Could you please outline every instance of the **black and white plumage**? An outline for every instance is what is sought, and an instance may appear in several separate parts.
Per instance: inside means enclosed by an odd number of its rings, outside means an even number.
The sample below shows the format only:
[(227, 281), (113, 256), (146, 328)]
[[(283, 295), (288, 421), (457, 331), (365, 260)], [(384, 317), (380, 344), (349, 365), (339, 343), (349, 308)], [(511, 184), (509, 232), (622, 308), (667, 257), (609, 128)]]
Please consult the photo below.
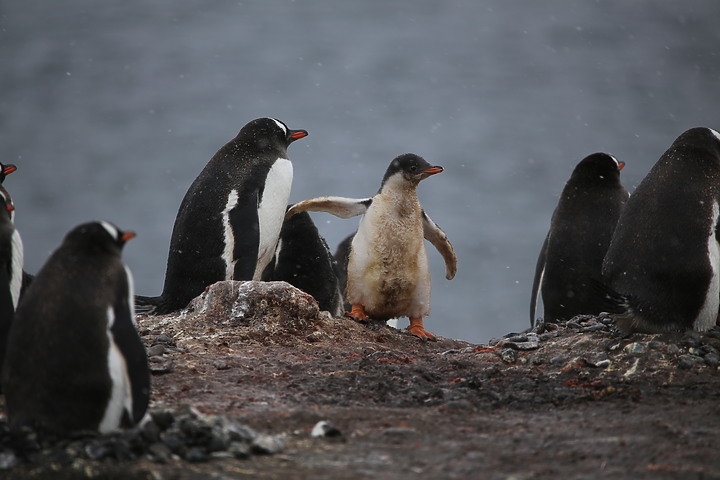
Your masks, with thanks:
[(609, 290), (607, 298), (614, 303), (610, 310), (618, 327), (625, 332), (663, 332), (691, 330), (705, 331), (716, 324), (720, 302), (720, 247), (718, 243), (718, 224), (720, 216), (720, 134), (710, 128), (693, 128), (680, 135), (662, 156), (635, 190), (620, 217), (603, 265), (604, 281)]
[(15, 208), (10, 195), (2, 184), (6, 176), (16, 170), (15, 165), (6, 165), (0, 164), (0, 371), (1, 371), (7, 343), (8, 334), (20, 299), (23, 282), (23, 243), (14, 223)]
[(122, 232), (109, 222), (92, 222), (80, 225), (69, 232), (61, 245), (50, 257), (38, 273), (22, 299), (11, 328), (2, 379), (5, 392), (7, 414), (11, 427), (18, 428), (25, 425), (60, 434), (84, 430), (95, 430), (103, 433), (134, 425), (142, 419), (146, 411), (150, 393), (150, 379), (145, 350), (134, 325), (132, 276), (120, 257), (124, 243), (135, 235), (131, 232)]
[(432, 166), (418, 155), (405, 154), (393, 159), (385, 174), (379, 192), (371, 198), (355, 199), (340, 197), (321, 197), (302, 201), (294, 205), (288, 212), (287, 217), (305, 211), (324, 211), (342, 218), (362, 215), (357, 232), (353, 237), (347, 267), (347, 298), (352, 307), (351, 316), (361, 319), (369, 317), (383, 320), (403, 316), (410, 317), (410, 332), (423, 339), (436, 338), (424, 329), (422, 318), (430, 312), (430, 292), (431, 284), (424, 239), (429, 240), (443, 256), (446, 266), (446, 278), (452, 279), (456, 273), (457, 260), (452, 247), (444, 232), (433, 222), (423, 209), (417, 197), (416, 188), (420, 181), (442, 171), (442, 167)]
[(292, 184), (293, 168), (287, 154), (287, 147), (294, 141), (308, 135), (305, 130), (291, 130), (278, 119), (260, 118), (250, 122), (242, 128), (236, 137), (217, 152), (189, 188), (180, 206), (172, 233), (163, 292), (159, 297), (136, 297), (138, 312), (161, 314), (181, 309), (208, 286), (221, 280), (259, 280), (274, 254)]
[(538, 258), (532, 292), (530, 311), (531, 327), (534, 323), (538, 296), (542, 297), (545, 321), (567, 320), (579, 314), (597, 315), (605, 309), (605, 301), (594, 285), (602, 279), (602, 263), (612, 237), (616, 224), (629, 195), (620, 180), (620, 171), (624, 166), (624, 162), (618, 162), (613, 156), (603, 153), (594, 153), (581, 160), (566, 183), (552, 217), (549, 231), (543, 244)]
[(308, 214), (304, 212), (286, 219), (283, 224), (280, 234), (275, 256), (266, 269), (262, 279), (266, 281), (285, 281), (311, 295), (316, 299), (321, 310), (327, 311), (336, 316), (343, 315), (343, 299), (336, 272), (335, 262), (324, 239)]

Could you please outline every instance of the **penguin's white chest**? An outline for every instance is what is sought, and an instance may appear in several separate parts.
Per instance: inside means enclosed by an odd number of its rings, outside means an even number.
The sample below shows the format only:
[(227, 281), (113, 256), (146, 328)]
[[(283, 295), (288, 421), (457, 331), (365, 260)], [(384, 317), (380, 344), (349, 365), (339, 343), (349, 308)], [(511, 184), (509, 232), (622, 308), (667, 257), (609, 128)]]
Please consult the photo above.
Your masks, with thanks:
[(11, 294), (14, 308), (17, 309), (22, 285), (23, 269), (24, 260), (23, 259), (24, 253), (23, 244), (20, 235), (16, 229), (13, 233), (11, 242), (12, 246), (12, 262), (11, 269), (12, 267), (10, 286)]
[(258, 259), (252, 280), (259, 280), (265, 268), (273, 257), (281, 229), (292, 186), (293, 174), (293, 166), (289, 159), (278, 158), (269, 171), (266, 178), (264, 190), (258, 206), (259, 240)]
[(720, 214), (720, 207), (716, 201), (713, 206), (711, 227), (708, 239), (708, 257), (712, 274), (708, 287), (704, 304), (694, 324), (694, 329), (700, 331), (706, 331), (713, 327), (716, 323), (720, 306), (720, 245), (716, 239), (714, 226), (717, 225)]
[(398, 205), (396, 198), (376, 195), (371, 206), (363, 217), (353, 241), (348, 266), (348, 300), (353, 304), (362, 304), (369, 315), (378, 317), (423, 316), (429, 314), (430, 280), (421, 219), (421, 208), (416, 199)]
[(112, 307), (108, 307), (107, 312), (107, 324), (108, 350), (107, 359), (108, 371), (111, 381), (111, 386), (110, 397), (106, 406), (104, 415), (99, 425), (98, 430), (102, 433), (107, 433), (119, 429), (123, 414), (126, 410), (132, 419), (132, 400), (131, 387), (127, 369), (127, 365), (124, 357), (114, 340), (111, 329), (115, 319), (114, 311)]

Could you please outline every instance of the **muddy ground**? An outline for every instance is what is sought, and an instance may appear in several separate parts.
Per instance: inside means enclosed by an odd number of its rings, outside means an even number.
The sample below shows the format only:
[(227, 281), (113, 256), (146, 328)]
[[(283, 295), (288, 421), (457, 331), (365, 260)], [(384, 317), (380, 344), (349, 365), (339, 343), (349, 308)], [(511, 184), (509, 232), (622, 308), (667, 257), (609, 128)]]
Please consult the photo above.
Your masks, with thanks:
[[(192, 463), (175, 456), (164, 463), (143, 459), (131, 461), (79, 461), (70, 466), (26, 465), (0, 472), (0, 478), (125, 478), (382, 479), (568, 479), (643, 478), (720, 479), (720, 408), (720, 333), (618, 336), (608, 319), (580, 318), (562, 325), (547, 325), (535, 334), (512, 334), (485, 346), (441, 338), (436, 342), (423, 342), (404, 332), (379, 324), (364, 324), (318, 311), (313, 299), (284, 284), (266, 287), (222, 281), (179, 316), (138, 316), (139, 328), (149, 350), (154, 371), (151, 410), (180, 409), (190, 405), (204, 415), (223, 415), (260, 432), (282, 436), (285, 445), (278, 453)], [(321, 420), (336, 426), (335, 436), (312, 438), (310, 430)]]

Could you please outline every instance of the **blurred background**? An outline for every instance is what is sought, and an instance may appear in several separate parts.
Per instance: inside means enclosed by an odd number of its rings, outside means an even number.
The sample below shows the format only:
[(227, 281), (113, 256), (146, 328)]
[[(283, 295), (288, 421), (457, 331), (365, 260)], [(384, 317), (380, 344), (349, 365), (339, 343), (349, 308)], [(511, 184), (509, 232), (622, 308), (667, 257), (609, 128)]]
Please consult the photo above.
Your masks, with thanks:
[[(425, 323), (430, 332), (477, 343), (528, 327), (530, 293), (537, 256), (562, 187), (577, 163), (588, 154), (603, 150), (628, 163), (621, 176), (630, 192), (678, 135), (693, 126), (720, 127), (720, 2), (713, 0), (677, 1), (587, 1), (401, 0), (353, 2), (301, 1), (223, 2), (154, 0), (36, 2), (4, 0), (0, 1), (0, 161), (19, 166), (5, 183), (16, 204), (16, 223), (24, 239), (27, 271), (35, 273), (73, 225), (103, 218), (138, 233), (123, 255), (135, 275), (136, 293), (155, 296), (162, 290), (169, 240), (177, 209), (187, 188), (214, 153), (252, 119), (269, 115), (311, 133), (288, 149), (295, 168), (292, 202), (323, 194), (365, 198), (375, 193), (388, 163), (400, 153), (415, 152), (446, 171), (420, 184), (419, 194), (425, 209), (450, 237), (460, 260), (456, 279), (445, 281), (442, 258), (428, 243), (433, 281), (432, 313)], [(313, 217), (332, 249), (357, 226), (357, 219), (342, 220), (323, 213)]]

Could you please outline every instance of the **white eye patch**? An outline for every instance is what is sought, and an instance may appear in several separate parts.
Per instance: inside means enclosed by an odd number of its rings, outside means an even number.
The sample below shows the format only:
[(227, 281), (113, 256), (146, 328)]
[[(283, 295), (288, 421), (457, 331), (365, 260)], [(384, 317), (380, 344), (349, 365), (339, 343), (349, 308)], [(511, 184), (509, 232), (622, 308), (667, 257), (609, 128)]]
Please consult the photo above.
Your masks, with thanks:
[(101, 226), (107, 231), (114, 240), (118, 240), (119, 238), (119, 233), (117, 229), (113, 225), (109, 223), (104, 221), (100, 221)]
[(285, 124), (278, 120), (273, 118), (272, 120), (282, 129), (285, 135), (287, 135), (287, 128)]

